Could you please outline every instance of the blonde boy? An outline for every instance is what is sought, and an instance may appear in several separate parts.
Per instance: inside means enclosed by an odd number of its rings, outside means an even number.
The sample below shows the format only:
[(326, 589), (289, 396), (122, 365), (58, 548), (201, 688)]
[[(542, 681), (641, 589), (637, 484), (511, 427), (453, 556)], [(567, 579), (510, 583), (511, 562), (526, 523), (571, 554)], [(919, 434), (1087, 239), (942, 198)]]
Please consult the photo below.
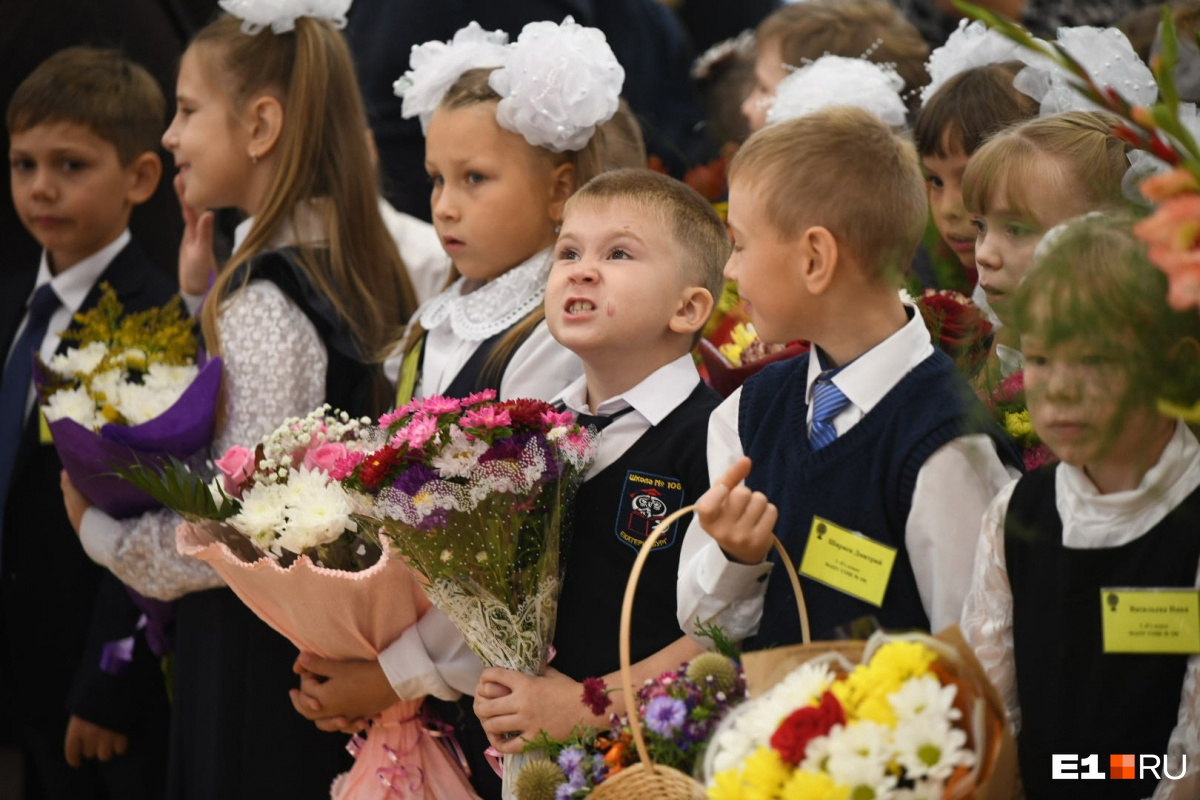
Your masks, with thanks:
[[(756, 633), (761, 645), (799, 641), (799, 626), (786, 577), (770, 576), (770, 535), (773, 529), (801, 569), (815, 639), (826, 639), (868, 627), (939, 629), (956, 621), (969, 583), (980, 519), (991, 498), (1011, 478), (996, 450), (1005, 443), (947, 357), (934, 349), (920, 315), (899, 299), (896, 279), (920, 240), (927, 210), (922, 175), (914, 148), (870, 113), (853, 108), (834, 108), (769, 128), (751, 137), (732, 163), (729, 222), (735, 245), (725, 275), (737, 281), (758, 332), (767, 341), (811, 340), (811, 354), (766, 368), (720, 406), (709, 424), (708, 461), (713, 487), (703, 498), (683, 544), (678, 591), (678, 619), (686, 629), (698, 619), (717, 622), (738, 639)], [(838, 563), (842, 545), (856, 552)]]
[[(583, 678), (604, 675), (609, 686), (617, 685), (619, 608), (632, 563), (649, 533), (663, 517), (693, 502), (709, 487), (704, 460), (704, 429), (720, 398), (702, 383), (689, 354), (723, 283), (720, 271), (729, 247), (725, 229), (707, 202), (684, 184), (648, 170), (623, 169), (599, 175), (569, 200), (547, 287), (545, 309), (551, 334), (583, 360), (585, 375), (561, 394), (563, 405), (600, 430), (597, 457), (577, 495), (554, 643), (557, 653), (551, 669), (539, 678), (499, 669), (485, 669), (473, 705), (493, 744), (503, 752), (519, 752), (526, 741), (502, 736), (520, 730), (530, 739), (539, 728), (563, 737), (578, 723), (606, 725), (605, 717), (591, 715), (579, 701)], [(645, 564), (636, 600), (639, 618), (631, 639), (635, 681), (656, 676), (699, 652), (676, 622), (674, 587), (686, 518), (670, 528)], [(619, 712), (624, 699), (613, 694)]]

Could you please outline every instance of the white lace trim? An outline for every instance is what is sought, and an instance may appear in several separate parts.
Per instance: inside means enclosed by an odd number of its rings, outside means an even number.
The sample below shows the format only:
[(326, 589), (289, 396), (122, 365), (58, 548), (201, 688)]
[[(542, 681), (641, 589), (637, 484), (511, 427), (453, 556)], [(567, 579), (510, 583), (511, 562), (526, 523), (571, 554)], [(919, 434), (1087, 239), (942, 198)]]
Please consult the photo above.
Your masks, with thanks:
[(463, 341), (481, 341), (507, 329), (522, 319), (543, 302), (550, 262), (548, 250), (541, 252), (486, 284), (466, 294), (461, 293), (468, 282), (464, 276), (417, 311), (417, 321), (427, 330), (433, 330), (448, 321), (455, 336)]

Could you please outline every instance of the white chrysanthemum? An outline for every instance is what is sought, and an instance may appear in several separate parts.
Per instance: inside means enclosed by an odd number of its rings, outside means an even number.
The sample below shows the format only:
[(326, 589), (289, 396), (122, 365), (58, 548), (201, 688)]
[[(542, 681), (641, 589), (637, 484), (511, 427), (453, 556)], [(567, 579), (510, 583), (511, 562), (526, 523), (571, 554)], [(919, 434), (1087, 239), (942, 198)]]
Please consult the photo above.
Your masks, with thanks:
[(816, 664), (809, 662), (796, 668), (762, 698), (763, 704), (776, 709), (776, 719), (782, 719), (792, 711), (809, 705), (820, 698), (833, 683), (834, 675), (828, 664)]
[(98, 366), (108, 352), (107, 346), (99, 342), (92, 342), (82, 347), (72, 348), (63, 353), (52, 356), (46, 364), (49, 369), (62, 377), (72, 378), (82, 378), (92, 373)]
[(197, 376), (199, 371), (195, 365), (171, 365), (156, 363), (151, 365), (142, 379), (142, 385), (157, 391), (174, 392), (176, 397), (182, 394), (184, 390), (191, 385)]
[(443, 477), (468, 477), (478, 464), (479, 459), (489, 448), (485, 441), (469, 437), (459, 426), (453, 424), (449, 431), (449, 441), (430, 463)]
[(944, 782), (958, 766), (971, 766), (974, 762), (974, 754), (965, 748), (967, 737), (965, 732), (954, 727), (946, 720), (923, 716), (900, 721), (893, 733), (893, 745), (898, 763), (904, 768), (906, 777), (916, 780), (931, 779)]
[(489, 76), (489, 84), (502, 98), (497, 107), (497, 122), (506, 129), (522, 135), (530, 145), (548, 148), (553, 152), (576, 151), (585, 147), (598, 126), (613, 117), (617, 110), (625, 73), (600, 30), (579, 25), (568, 15), (561, 25), (547, 21), (528, 23), (510, 48), (508, 62)]
[(942, 720), (957, 720), (962, 714), (952, 706), (958, 689), (955, 685), (942, 686), (936, 677), (930, 674), (906, 680), (899, 690), (887, 696), (888, 700), (899, 721), (921, 717)]
[(253, 36), (269, 25), (276, 34), (293, 30), (297, 18), (306, 17), (327, 20), (340, 29), (345, 27), (347, 14), (352, 0), (220, 0), (219, 5), (223, 10), (243, 20), (242, 31)]
[(97, 414), (96, 403), (83, 387), (68, 389), (62, 389), (51, 395), (44, 407), (44, 413), (48, 422), (54, 422), (64, 418), (73, 420), (82, 426), (91, 430), (97, 430), (104, 424), (104, 420)]
[(166, 411), (178, 400), (179, 395), (175, 390), (168, 391), (156, 390), (141, 384), (129, 383), (122, 386), (116, 406), (130, 425), (137, 425), (156, 418)]
[(292, 474), (287, 487), (287, 520), (276, 540), (277, 546), (295, 553), (335, 541), (347, 530), (353, 530), (354, 524), (350, 518), (352, 507), (339, 483), (326, 483), (328, 477), (320, 472), (309, 473), (307, 469), (302, 468)]
[(896, 777), (886, 770), (892, 758), (891, 729), (876, 723), (861, 720), (853, 725), (835, 727), (828, 736), (828, 756), (825, 762), (825, 771), (837, 782), (850, 787), (852, 796), (862, 787), (871, 790), (878, 797), (891, 790), (896, 785)]
[(801, 117), (828, 108), (838, 106), (852, 106), (862, 108), (876, 115), (891, 127), (902, 127), (907, 121), (907, 109), (901, 96), (905, 83), (893, 67), (876, 64), (864, 59), (826, 55), (786, 76), (778, 85), (766, 116), (767, 124), (773, 124)]
[(98, 399), (103, 396), (104, 401), (114, 405), (119, 404), (122, 391), (126, 383), (126, 373), (120, 369), (109, 369), (92, 377), (90, 385), (92, 395)]
[[(1154, 102), (1158, 91), (1152, 72), (1140, 59), (1125, 35), (1119, 29), (1080, 26), (1058, 29), (1056, 42), (1082, 65), (1099, 88), (1115, 90), (1133, 105), (1148, 105)], [(1077, 79), (1056, 65), (1035, 65), (1022, 70), (1014, 80), (1013, 87), (1040, 102), (1040, 116), (1076, 110), (1097, 110), (1097, 106), (1074, 90), (1072, 84)]]
[(286, 507), (283, 502), (283, 486), (274, 484), (256, 486), (246, 491), (241, 499), (241, 507), (238, 514), (229, 519), (228, 523), (243, 535), (249, 538), (264, 549), (268, 549), (285, 522)]
[(394, 93), (403, 98), (402, 113), (403, 118), (419, 116), (423, 132), (427, 130), (431, 118), (446, 92), (463, 73), (471, 69), (503, 66), (508, 56), (508, 34), (502, 30), (487, 31), (474, 21), (457, 31), (450, 42), (432, 41), (412, 47), (408, 70), (393, 85)]

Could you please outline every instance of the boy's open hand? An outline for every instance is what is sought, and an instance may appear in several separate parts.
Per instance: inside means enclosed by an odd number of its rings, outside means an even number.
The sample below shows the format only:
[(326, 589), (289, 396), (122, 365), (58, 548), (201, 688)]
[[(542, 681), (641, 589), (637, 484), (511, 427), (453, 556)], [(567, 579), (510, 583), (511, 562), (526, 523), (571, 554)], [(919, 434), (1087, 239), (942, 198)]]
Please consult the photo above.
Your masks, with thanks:
[(184, 199), (183, 178), (181, 174), (176, 174), (173, 185), (182, 209), (185, 227), (180, 247), (179, 262), (179, 285), (182, 292), (192, 295), (203, 295), (207, 290), (211, 276), (215, 274), (217, 267), (213, 246), (214, 213), (210, 211), (200, 211), (188, 205)]
[(763, 560), (772, 547), (773, 530), (778, 518), (778, 511), (762, 492), (753, 492), (742, 484), (751, 471), (751, 460), (743, 455), (702, 495), (696, 505), (696, 514), (701, 526), (718, 544), (729, 559), (742, 564), (758, 564)]
[(301, 686), (289, 692), (294, 707), (301, 715), (315, 723), (320, 730), (352, 733), (364, 729), (369, 718), (381, 712), (399, 700), (378, 662), (373, 660), (349, 660), (343, 661), (323, 659), (309, 652), (302, 652), (293, 665), (293, 671), (301, 677)]
[(540, 677), (498, 668), (483, 669), (476, 691), (473, 707), (491, 744), (502, 754), (518, 754), (542, 729), (557, 740), (568, 737), (575, 725), (590, 720), (591, 715), (581, 702), (582, 685), (557, 670), (548, 667)]

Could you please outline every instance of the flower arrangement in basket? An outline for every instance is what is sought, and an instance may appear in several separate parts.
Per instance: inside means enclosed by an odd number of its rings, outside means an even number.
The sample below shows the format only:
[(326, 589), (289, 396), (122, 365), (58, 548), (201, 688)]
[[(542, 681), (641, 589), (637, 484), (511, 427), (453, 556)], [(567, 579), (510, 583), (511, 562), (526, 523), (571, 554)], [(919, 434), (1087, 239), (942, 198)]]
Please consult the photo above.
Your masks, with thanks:
[(75, 324), (61, 335), (75, 346), (38, 364), (35, 373), (40, 405), (64, 468), (87, 499), (114, 517), (125, 518), (155, 507), (156, 501), (110, 475), (114, 468), (141, 460), (186, 459), (206, 449), (212, 440), (221, 371), (219, 358), (197, 366), (198, 346), (192, 322), (186, 316), (178, 297), (165, 306), (127, 315), (111, 286), (104, 282), (98, 304), (90, 310), (76, 315)]
[[(430, 607), (418, 582), (402, 560), (389, 557), (374, 528), (355, 517), (354, 495), (333, 478), (339, 464), (354, 463), (378, 444), (379, 436), (369, 418), (355, 419), (324, 406), (301, 418), (290, 418), (252, 447), (233, 446), (213, 464), (220, 473), (211, 479), (175, 460), (165, 467), (142, 465), (123, 471), (124, 476), (187, 519), (176, 534), (179, 552), (207, 561), (255, 614), (301, 649), (327, 659), (374, 659)], [(471, 797), (466, 777), (442, 744), (438, 731), (427, 729), (420, 715), (421, 698), (400, 700), (374, 717), (365, 741), (352, 740), (355, 766), (333, 782), (332, 798), (381, 799), (394, 796), (391, 786), (403, 784), (427, 798)]]
[[(568, 506), (594, 454), (590, 435), (574, 423), (574, 416), (535, 399), (496, 400), (496, 392), (489, 390), (458, 399), (437, 396), (413, 401), (379, 418), (384, 444), (370, 453), (352, 453), (333, 469), (345, 488), (356, 493), (357, 517), (381, 529), (386, 540), (422, 578), (428, 598), (447, 615), (485, 665), (539, 675), (547, 660), (555, 626), (562, 567), (560, 561)], [(505, 756), (506, 782), (510, 784), (524, 756)]]
[[(645, 682), (636, 692), (635, 711), (642, 726), (647, 754), (656, 766), (691, 776), (703, 761), (704, 752), (718, 723), (729, 710), (745, 699), (745, 681), (738, 661), (722, 652), (703, 653), (677, 669)], [(549, 759), (529, 762), (518, 775), (515, 787), (517, 800), (578, 800), (591, 796), (603, 797), (610, 793), (596, 790), (640, 761), (628, 715), (611, 715), (610, 729), (589, 727), (575, 730), (567, 741), (555, 741), (543, 734), (530, 746), (543, 751)], [(602, 678), (585, 679), (583, 702), (595, 714), (600, 715), (612, 704)]]
[(716, 733), (705, 766), (711, 800), (747, 798), (805, 798), (837, 800), (860, 798), (944, 798), (1004, 796), (987, 793), (986, 777), (994, 776), (997, 756), (1006, 739), (1003, 716), (991, 712), (982, 695), (988, 687), (961, 640), (951, 644), (923, 634), (896, 635), (877, 634), (865, 646), (863, 662), (853, 667), (841, 654), (827, 654), (801, 664), (779, 682), (735, 711)]

